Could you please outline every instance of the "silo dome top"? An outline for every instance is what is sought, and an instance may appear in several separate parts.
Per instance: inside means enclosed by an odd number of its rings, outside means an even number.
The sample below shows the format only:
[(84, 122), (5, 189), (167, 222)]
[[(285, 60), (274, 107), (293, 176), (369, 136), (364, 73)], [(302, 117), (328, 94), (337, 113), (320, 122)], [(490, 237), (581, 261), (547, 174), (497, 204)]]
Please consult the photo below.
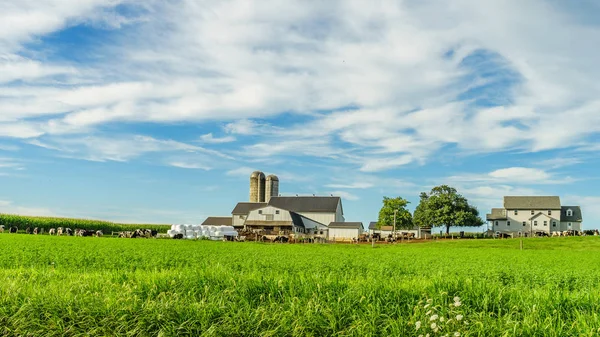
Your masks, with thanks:
[(253, 178), (264, 177), (264, 173), (260, 171), (255, 171), (251, 174), (251, 178)]
[(279, 179), (276, 175), (270, 174), (272, 175), (267, 176), (267, 179), (274, 181), (279, 181)]

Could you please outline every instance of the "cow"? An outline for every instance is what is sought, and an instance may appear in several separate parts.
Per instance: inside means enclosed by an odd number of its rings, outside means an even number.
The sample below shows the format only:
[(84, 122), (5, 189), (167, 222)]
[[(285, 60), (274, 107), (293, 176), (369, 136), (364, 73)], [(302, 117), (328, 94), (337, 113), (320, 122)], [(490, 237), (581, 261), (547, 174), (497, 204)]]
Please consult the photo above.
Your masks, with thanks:
[(173, 238), (174, 239), (183, 239), (184, 235), (183, 237), (183, 234), (179, 233), (180, 234), (175, 234)]
[(63, 229), (62, 227), (58, 227), (56, 233), (57, 236), (61, 236), (63, 233)]
[(561, 236), (561, 232), (557, 231), (553, 232), (552, 233), (552, 237), (559, 237)]
[(14, 226), (11, 226), (9, 232), (12, 233), (17, 233), (18, 231), (18, 227)]
[(48, 232), (49, 235), (55, 235), (56, 233), (56, 229), (54, 228), (50, 228)]
[(27, 227), (25, 231), (27, 235), (28, 234), (32, 234), (32, 231), (30, 227)]
[(98, 237), (99, 237), (103, 236), (103, 232), (100, 230), (99, 230), (95, 232), (95, 236)]
[(34, 235), (41, 234), (40, 231), (41, 230), (37, 227), (36, 227), (33, 229), (33, 233)]
[(4, 225), (0, 225), (0, 233), (3, 233), (5, 229), (5, 226)]
[(70, 228), (65, 228), (63, 231), (65, 235), (69, 236), (73, 236), (73, 230)]

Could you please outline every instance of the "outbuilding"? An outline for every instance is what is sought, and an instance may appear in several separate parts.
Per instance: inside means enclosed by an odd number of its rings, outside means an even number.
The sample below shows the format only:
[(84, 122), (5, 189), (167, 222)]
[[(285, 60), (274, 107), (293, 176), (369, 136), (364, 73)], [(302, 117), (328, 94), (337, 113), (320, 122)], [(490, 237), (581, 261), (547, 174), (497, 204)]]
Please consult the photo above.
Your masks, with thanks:
[(352, 241), (352, 239), (357, 239), (363, 232), (363, 226), (362, 222), (331, 222), (328, 226), (328, 236), (329, 240), (338, 241)]

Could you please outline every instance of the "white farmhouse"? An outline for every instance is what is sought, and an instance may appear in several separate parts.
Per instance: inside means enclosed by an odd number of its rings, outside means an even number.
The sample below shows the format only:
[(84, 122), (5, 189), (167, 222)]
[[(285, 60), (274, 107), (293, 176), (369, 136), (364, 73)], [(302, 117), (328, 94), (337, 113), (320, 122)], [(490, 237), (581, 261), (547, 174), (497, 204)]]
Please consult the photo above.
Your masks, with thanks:
[(558, 196), (505, 196), (503, 208), (492, 208), (491, 213), (486, 215), (486, 219), (491, 225), (494, 232), (505, 233), (514, 236), (534, 236), (544, 233), (550, 235), (554, 232), (559, 232), (570, 231), (581, 232), (582, 228), (582, 214), (580, 206), (562, 206)]

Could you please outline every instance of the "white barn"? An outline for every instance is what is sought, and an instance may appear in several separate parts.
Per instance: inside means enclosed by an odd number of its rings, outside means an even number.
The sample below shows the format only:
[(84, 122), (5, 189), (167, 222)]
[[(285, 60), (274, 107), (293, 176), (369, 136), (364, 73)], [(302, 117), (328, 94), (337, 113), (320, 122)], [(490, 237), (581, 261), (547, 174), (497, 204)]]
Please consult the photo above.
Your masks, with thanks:
[(334, 241), (350, 241), (353, 239), (357, 239), (362, 234), (364, 230), (362, 222), (333, 222), (328, 225), (329, 232), (328, 233), (328, 239)]

